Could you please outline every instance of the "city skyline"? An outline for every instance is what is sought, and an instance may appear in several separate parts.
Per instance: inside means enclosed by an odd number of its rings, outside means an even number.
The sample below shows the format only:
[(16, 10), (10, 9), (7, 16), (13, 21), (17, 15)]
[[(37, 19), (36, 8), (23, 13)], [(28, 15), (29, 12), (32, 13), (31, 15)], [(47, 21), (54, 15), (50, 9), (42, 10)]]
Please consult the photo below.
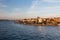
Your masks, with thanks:
[(25, 18), (29, 18), (38, 16), (43, 17), (60, 17), (60, 0), (0, 0), (0, 19), (14, 19)]

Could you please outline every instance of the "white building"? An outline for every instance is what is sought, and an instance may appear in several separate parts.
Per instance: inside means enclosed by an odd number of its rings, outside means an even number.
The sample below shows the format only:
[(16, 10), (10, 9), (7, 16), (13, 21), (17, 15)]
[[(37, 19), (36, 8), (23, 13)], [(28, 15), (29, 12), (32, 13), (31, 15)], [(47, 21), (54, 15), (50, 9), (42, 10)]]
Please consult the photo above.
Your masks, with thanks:
[(38, 21), (40, 23), (42, 23), (42, 18), (39, 18)]

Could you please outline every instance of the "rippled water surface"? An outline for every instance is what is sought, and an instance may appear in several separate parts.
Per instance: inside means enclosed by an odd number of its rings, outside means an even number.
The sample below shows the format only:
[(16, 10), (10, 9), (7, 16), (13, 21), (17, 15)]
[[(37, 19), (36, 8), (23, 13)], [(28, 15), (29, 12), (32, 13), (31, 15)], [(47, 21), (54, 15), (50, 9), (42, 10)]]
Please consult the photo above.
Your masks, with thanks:
[(0, 40), (60, 40), (60, 27), (54, 26), (35, 26), (27, 25), (17, 24), (12, 21), (0, 21)]

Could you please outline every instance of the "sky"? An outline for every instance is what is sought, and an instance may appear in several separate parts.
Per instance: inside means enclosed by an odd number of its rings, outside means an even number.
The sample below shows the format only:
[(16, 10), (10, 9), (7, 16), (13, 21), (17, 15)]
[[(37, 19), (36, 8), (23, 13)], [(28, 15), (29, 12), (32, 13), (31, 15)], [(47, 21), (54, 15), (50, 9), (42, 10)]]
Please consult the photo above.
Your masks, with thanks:
[(18, 19), (25, 18), (38, 17), (36, 16), (43, 17), (60, 17), (60, 0), (0, 0), (0, 19)]

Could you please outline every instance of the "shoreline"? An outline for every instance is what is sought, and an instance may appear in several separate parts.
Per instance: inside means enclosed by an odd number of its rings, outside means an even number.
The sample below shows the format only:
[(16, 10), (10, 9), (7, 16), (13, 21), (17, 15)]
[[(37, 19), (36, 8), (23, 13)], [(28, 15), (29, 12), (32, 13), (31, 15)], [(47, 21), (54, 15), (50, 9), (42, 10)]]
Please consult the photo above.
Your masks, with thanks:
[(42, 24), (44, 25), (40, 24), (28, 24), (20, 23), (16, 23), (19, 24), (27, 25), (34, 26), (59, 26), (60, 28), (60, 25), (47, 25), (49, 24), (46, 25)]
[(38, 17), (36, 18), (32, 18), (19, 20), (16, 20), (16, 23), (29, 25), (40, 26), (60, 26), (60, 18), (42, 18)]

